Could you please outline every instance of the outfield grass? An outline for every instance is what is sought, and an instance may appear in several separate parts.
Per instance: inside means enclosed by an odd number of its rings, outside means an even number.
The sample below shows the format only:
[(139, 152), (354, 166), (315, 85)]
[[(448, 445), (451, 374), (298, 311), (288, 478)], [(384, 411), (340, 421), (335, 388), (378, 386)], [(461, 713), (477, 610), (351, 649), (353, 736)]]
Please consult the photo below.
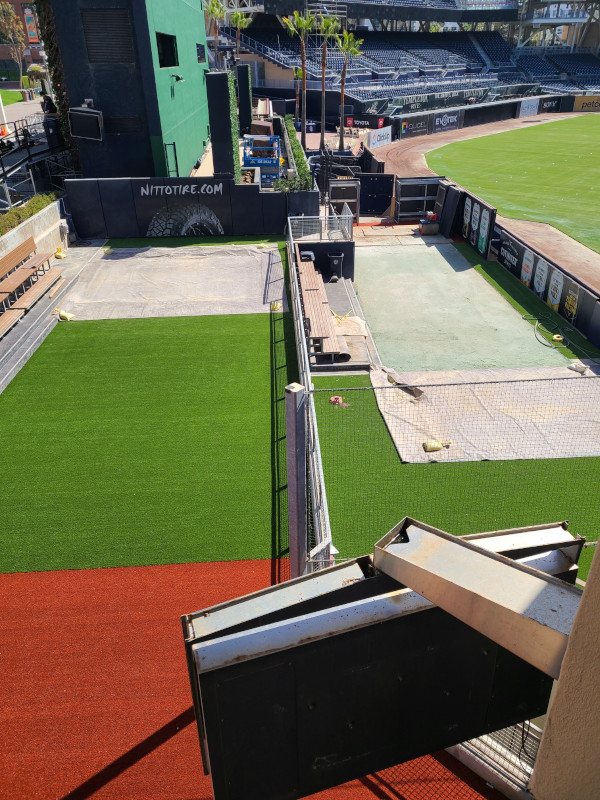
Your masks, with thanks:
[(4, 106), (10, 105), (18, 102), (22, 102), (23, 99), (20, 91), (8, 90), (4, 89), (0, 89), (0, 93), (2, 98), (2, 102)]
[(0, 436), (5, 445), (1, 474), (4, 498), (0, 571), (7, 572), (266, 558), (282, 555), (287, 547), (285, 484), (283, 386), (296, 378), (288, 314), (273, 314), (137, 319), (59, 324), (0, 397)]
[[(411, 516), (456, 535), (569, 519), (571, 532), (596, 540), (598, 535), (596, 493), (600, 480), (600, 458), (496, 461), (436, 464), (402, 464), (380, 414), (372, 391), (343, 392), (342, 388), (371, 386), (368, 376), (314, 377), (315, 388), (329, 391), (316, 393), (315, 398), (333, 541), (343, 558), (372, 552), (373, 544), (405, 516)], [(583, 552), (581, 576), (587, 575), (592, 555), (592, 547)], [(330, 405), (331, 394), (342, 394), (348, 407)]]
[(496, 207), (500, 214), (509, 217), (548, 223), (600, 253), (600, 227), (597, 222), (600, 215), (600, 116), (594, 113), (582, 116), (454, 143), (427, 154), (427, 162), (431, 169), (454, 180)]

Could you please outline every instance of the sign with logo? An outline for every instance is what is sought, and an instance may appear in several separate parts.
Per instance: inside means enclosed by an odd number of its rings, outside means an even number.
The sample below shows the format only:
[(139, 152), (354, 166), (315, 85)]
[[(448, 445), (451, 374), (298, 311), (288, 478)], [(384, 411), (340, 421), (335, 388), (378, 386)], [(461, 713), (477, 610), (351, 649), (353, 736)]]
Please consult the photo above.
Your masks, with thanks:
[(546, 99), (542, 98), (539, 102), (539, 113), (552, 113), (560, 111), (560, 98)]
[(441, 112), (433, 115), (433, 134), (442, 131), (449, 131), (458, 129), (460, 126), (460, 111), (453, 111), (451, 112)]
[(500, 241), (498, 251), (498, 261), (513, 274), (517, 277), (520, 277), (521, 267), (523, 256), (523, 247), (513, 239), (503, 230), (501, 230)]
[(541, 257), (538, 259), (534, 276), (534, 282), (533, 286), (535, 294), (542, 299), (544, 299), (548, 274), (548, 263)]
[(465, 201), (463, 213), (462, 235), (466, 240), (468, 237), (470, 223), (472, 207), (472, 202), (471, 197), (468, 196)]
[(27, 34), (27, 40), (29, 44), (38, 44), (40, 41), (36, 18), (34, 10), (29, 6), (23, 6), (23, 12)]
[(476, 242), (479, 229), (481, 209), (480, 203), (474, 202), (471, 217), (471, 225), (469, 239), (470, 244), (475, 247)]
[(533, 272), (534, 264), (534, 255), (532, 251), (527, 248), (524, 252), (520, 278), (522, 283), (529, 288)]
[(402, 119), (401, 124), (401, 137), (403, 138), (424, 135), (428, 134), (428, 115), (419, 115)]
[(563, 311), (563, 315), (569, 322), (574, 323), (576, 318), (579, 300), (579, 286), (569, 281), (569, 286), (566, 294)]
[(573, 111), (591, 112), (600, 112), (600, 95), (590, 95), (588, 96), (580, 96), (575, 98)]
[(346, 116), (345, 121), (346, 127), (353, 128), (374, 128), (381, 129), (385, 127), (386, 118), (383, 116), (370, 115), (364, 114), (366, 115), (360, 115)]
[(552, 273), (550, 280), (546, 302), (554, 311), (558, 311), (563, 290), (564, 280), (564, 276), (559, 270), (555, 269)]
[(387, 126), (377, 130), (370, 131), (367, 135), (366, 140), (366, 146), (371, 150), (392, 143), (392, 126)]
[(538, 114), (539, 102), (539, 98), (527, 98), (521, 101), (519, 109), (519, 118), (536, 115)]
[(477, 250), (486, 257), (489, 243), (490, 225), (490, 220), (491, 212), (489, 208), (483, 207), (480, 223), (478, 240), (477, 245)]

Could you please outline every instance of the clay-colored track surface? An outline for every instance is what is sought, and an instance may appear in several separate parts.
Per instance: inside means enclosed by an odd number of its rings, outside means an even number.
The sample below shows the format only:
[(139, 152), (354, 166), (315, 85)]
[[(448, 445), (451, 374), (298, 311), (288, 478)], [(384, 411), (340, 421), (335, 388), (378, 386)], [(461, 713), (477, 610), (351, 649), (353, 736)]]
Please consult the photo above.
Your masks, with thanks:
[[(427, 166), (425, 154), (451, 143), (541, 124), (572, 117), (572, 114), (544, 114), (534, 117), (528, 117), (521, 119), (511, 119), (428, 136), (417, 137), (398, 141), (376, 150), (376, 155), (379, 160), (385, 160), (385, 172), (395, 174), (401, 177), (428, 176), (437, 174)], [(600, 255), (547, 224), (509, 218), (498, 216), (498, 221), (517, 236), (527, 241), (543, 255), (561, 265), (600, 292)]]
[[(211, 800), (211, 780), (203, 775), (193, 713), (179, 616), (270, 585), (272, 563), (267, 560), (71, 571), (7, 574), (0, 577), (2, 679), (0, 686), (2, 729), (0, 797), (7, 800), (185, 800)], [(503, 800), (445, 753), (422, 758), (317, 795), (320, 800)]]

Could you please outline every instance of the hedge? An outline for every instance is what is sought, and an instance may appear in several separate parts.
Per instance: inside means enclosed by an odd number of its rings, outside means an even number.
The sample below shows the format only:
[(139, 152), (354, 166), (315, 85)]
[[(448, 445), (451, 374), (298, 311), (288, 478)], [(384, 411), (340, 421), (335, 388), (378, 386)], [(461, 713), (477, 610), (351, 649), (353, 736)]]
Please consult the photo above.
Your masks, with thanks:
[(57, 200), (57, 196), (53, 193), (47, 194), (38, 194), (22, 205), (14, 207), (9, 210), (0, 216), (0, 236), (2, 236), (49, 205)]
[(296, 179), (294, 189), (309, 190), (313, 188), (313, 178), (303, 149), (297, 138), (292, 115), (286, 115), (284, 121), (287, 131), (296, 167)]

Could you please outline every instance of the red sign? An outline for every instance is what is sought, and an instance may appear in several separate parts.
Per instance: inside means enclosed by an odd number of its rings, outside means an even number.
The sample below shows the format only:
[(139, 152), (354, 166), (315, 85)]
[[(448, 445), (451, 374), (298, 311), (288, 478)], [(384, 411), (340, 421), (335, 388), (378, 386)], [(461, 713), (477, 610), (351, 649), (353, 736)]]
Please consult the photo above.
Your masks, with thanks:
[(379, 119), (378, 117), (378, 128), (383, 128), (384, 126), (384, 118), (380, 117)]
[(353, 117), (346, 117), (346, 127), (353, 127), (354, 121)]

